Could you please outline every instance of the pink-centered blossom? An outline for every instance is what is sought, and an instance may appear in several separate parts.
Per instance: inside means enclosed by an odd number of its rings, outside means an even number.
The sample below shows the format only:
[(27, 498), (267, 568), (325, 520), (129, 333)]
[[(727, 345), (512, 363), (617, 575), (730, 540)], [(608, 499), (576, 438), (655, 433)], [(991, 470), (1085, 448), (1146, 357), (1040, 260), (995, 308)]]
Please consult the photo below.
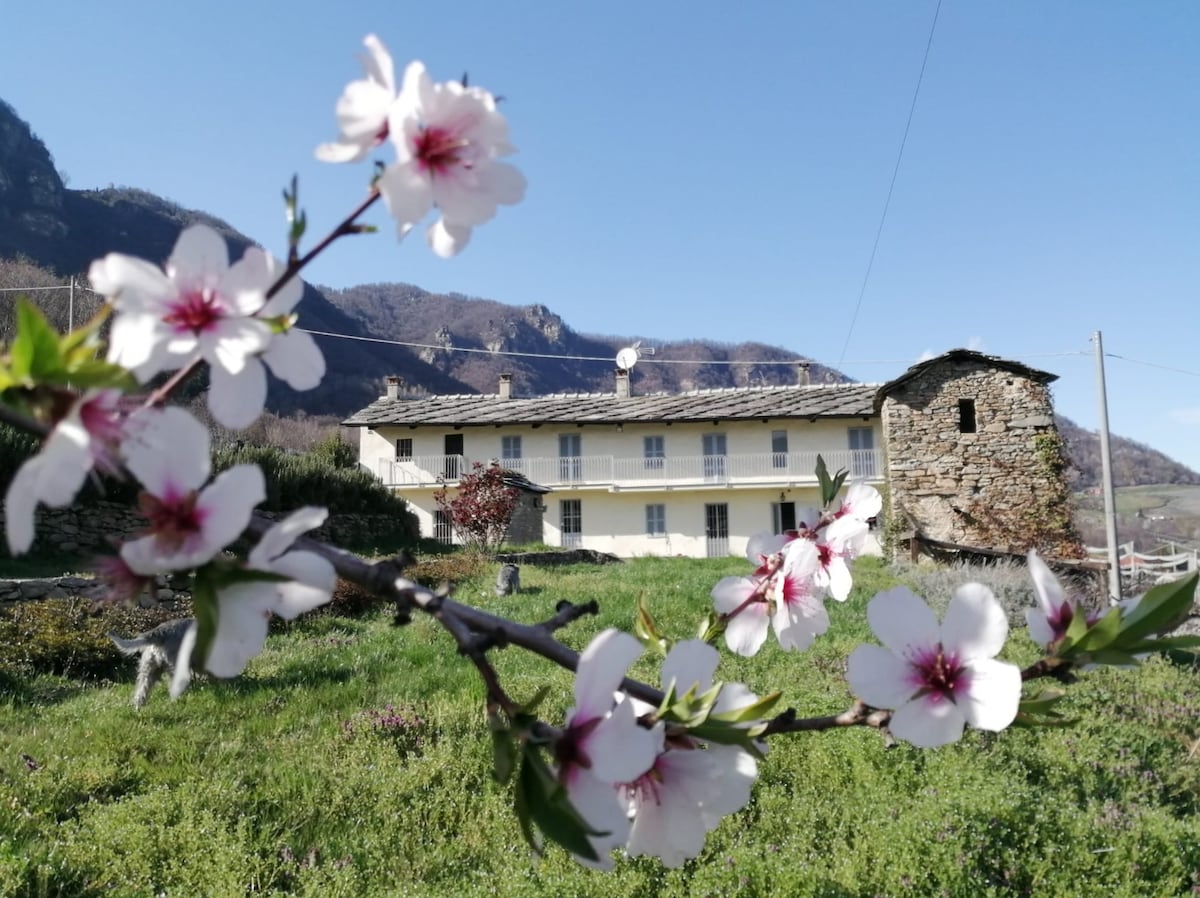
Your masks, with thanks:
[(149, 522), (146, 535), (123, 544), (119, 554), (133, 572), (145, 575), (193, 568), (205, 563), (239, 537), (248, 525), (253, 507), (265, 499), (265, 481), (258, 465), (238, 465), (223, 471), (206, 486), (211, 468), (208, 430), (186, 411), (176, 407), (142, 411), (129, 420), (126, 439), (121, 448), (126, 466), (143, 486), (138, 509)]
[[(716, 827), (724, 816), (740, 810), (748, 801), (758, 771), (755, 758), (739, 746), (711, 743), (669, 730), (660, 722), (652, 730), (658, 752), (652, 767), (635, 780), (622, 785), (620, 792), (632, 822), (626, 847), (627, 854), (658, 856), (667, 867), (676, 867), (701, 853), (707, 833)], [(661, 670), (664, 689), (674, 685), (675, 693), (681, 696), (694, 686), (698, 694), (709, 691), (719, 659), (718, 651), (705, 643), (693, 640), (679, 643), (668, 653)], [(758, 698), (740, 683), (724, 684), (712, 709), (716, 714), (753, 704)]]
[(5, 512), (6, 537), (12, 554), (19, 555), (29, 550), (35, 537), (35, 511), (39, 503), (58, 508), (71, 504), (92, 469), (108, 472), (115, 470), (114, 452), (121, 437), (124, 417), (118, 405), (121, 394), (115, 390), (90, 390), (72, 404), (68, 412), (54, 427), (38, 453), (24, 462), (14, 476), (6, 495)]
[(246, 427), (261, 413), (266, 397), (266, 378), (261, 364), (251, 364), (272, 342), (272, 326), (259, 317), (267, 303), (266, 295), (278, 271), (259, 247), (248, 248), (242, 259), (230, 266), (226, 242), (211, 228), (200, 223), (182, 231), (164, 270), (137, 258), (113, 253), (93, 263), (88, 273), (95, 290), (109, 298), (115, 310), (110, 337), (108, 360), (130, 370), (143, 384), (161, 372), (175, 370), (202, 358), (210, 366), (211, 384), (207, 403), (214, 417), (222, 425), (236, 429)]
[(599, 859), (598, 863), (579, 857), (580, 862), (606, 870), (612, 866), (610, 851), (625, 844), (630, 825), (618, 795), (617, 784), (635, 781), (655, 762), (656, 742), (650, 731), (639, 726), (632, 701), (617, 701), (617, 691), (629, 666), (640, 656), (643, 647), (634, 637), (611, 628), (597, 635), (580, 655), (574, 686), (575, 706), (569, 711), (563, 734), (554, 747), (557, 775), (577, 811), (599, 835), (588, 837)]
[(835, 515), (838, 518), (848, 516), (864, 522), (877, 516), (882, 511), (882, 495), (874, 488), (861, 481), (854, 481), (848, 488)]
[(336, 105), (335, 112), (339, 129), (339, 140), (317, 146), (316, 157), (321, 161), (338, 163), (359, 161), (388, 138), (388, 118), (396, 97), (393, 59), (387, 49), (375, 35), (370, 34), (363, 40), (368, 52), (360, 56), (366, 76), (347, 85)]
[[(224, 678), (234, 677), (242, 673), (250, 659), (261, 652), (266, 640), (271, 614), (291, 619), (330, 601), (336, 582), (336, 574), (330, 562), (313, 552), (291, 549), (296, 537), (324, 523), (327, 512), (324, 508), (306, 507), (296, 511), (269, 529), (250, 552), (246, 562), (246, 568), (282, 575), (290, 579), (281, 582), (253, 581), (235, 583), (218, 590), (216, 631), (203, 666), (212, 675)], [(175, 669), (171, 692), (176, 696), (186, 689), (191, 676), (189, 659), (182, 657)]]
[(820, 532), (816, 543), (820, 563), (814, 575), (814, 581), (819, 588), (824, 589), (837, 601), (845, 601), (854, 585), (848, 562), (860, 554), (869, 532), (869, 527), (866, 521), (850, 515), (836, 518)]
[(1014, 721), (1021, 696), (1021, 672), (1016, 666), (995, 660), (1004, 643), (1008, 629), (1006, 615), (990, 590), (978, 583), (965, 584), (954, 593), (941, 624), (925, 602), (903, 586), (878, 594), (868, 605), (868, 622), (884, 646), (860, 645), (849, 656), (847, 678), (853, 693), (870, 707), (893, 710), (889, 728), (895, 736), (920, 747), (935, 747), (960, 739), (965, 725), (992, 731), (1002, 730)]
[(412, 62), (405, 70), (402, 89), (388, 116), (387, 135), (397, 149), (397, 159), (381, 175), (376, 183), (402, 238), (435, 207), (441, 215), (428, 231), (429, 245), (440, 257), (457, 255), (470, 239), (472, 229), (496, 216), (497, 206), (514, 204), (524, 198), (526, 179), (516, 168), (500, 159), (515, 152), (508, 139), (508, 126), (491, 92), (455, 81), (434, 83), (421, 62)]
[(1028, 566), (1033, 583), (1037, 606), (1025, 611), (1029, 635), (1036, 644), (1044, 650), (1064, 636), (1077, 612), (1076, 604), (1065, 592), (1057, 579), (1046, 564), (1034, 550), (1028, 553)]
[(789, 540), (775, 557), (759, 569), (768, 572), (750, 577), (727, 577), (717, 582), (711, 593), (715, 609), (726, 618), (725, 638), (727, 646), (736, 653), (745, 656), (755, 655), (766, 639), (768, 628), (773, 629), (782, 648), (801, 651), (809, 647), (815, 638), (828, 629), (829, 619), (823, 602), (823, 591), (815, 579), (821, 564), (817, 546), (810, 539), (800, 538)]

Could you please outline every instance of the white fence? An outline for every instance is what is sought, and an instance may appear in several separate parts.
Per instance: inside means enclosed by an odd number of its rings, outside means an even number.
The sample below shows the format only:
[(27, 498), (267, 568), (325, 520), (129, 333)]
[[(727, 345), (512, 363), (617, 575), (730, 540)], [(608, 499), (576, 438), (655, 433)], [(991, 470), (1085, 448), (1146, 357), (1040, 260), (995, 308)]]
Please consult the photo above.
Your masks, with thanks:
[[(1122, 579), (1125, 583), (1148, 582), (1166, 582), (1179, 579), (1200, 568), (1200, 553), (1196, 550), (1175, 551), (1176, 547), (1172, 545), (1168, 554), (1148, 554), (1136, 552), (1132, 541), (1118, 545), (1118, 556)], [(1086, 550), (1090, 560), (1107, 564), (1109, 560), (1108, 548), (1087, 546)]]

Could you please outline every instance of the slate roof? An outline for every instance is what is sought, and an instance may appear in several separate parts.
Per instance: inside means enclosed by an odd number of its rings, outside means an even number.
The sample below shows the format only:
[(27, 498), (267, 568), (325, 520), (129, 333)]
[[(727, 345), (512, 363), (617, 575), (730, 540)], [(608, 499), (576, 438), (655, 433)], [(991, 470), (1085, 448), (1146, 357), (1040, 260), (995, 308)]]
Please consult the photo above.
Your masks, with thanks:
[(879, 385), (855, 383), (696, 390), (682, 393), (658, 393), (617, 398), (616, 393), (554, 394), (534, 397), (502, 399), (496, 394), (470, 395), (438, 395), (414, 399), (380, 399), (345, 420), (343, 425), (373, 427), (392, 425), (425, 426), (469, 426), (519, 424), (609, 424), (647, 422), (672, 422), (875, 417), (874, 401)]
[(1014, 361), (966, 349), (955, 349), (935, 357), (913, 365), (898, 377), (878, 387), (878, 394), (875, 402), (877, 410), (881, 405), (885, 396), (931, 367), (967, 363), (1008, 371), (1042, 384), (1047, 384), (1058, 379), (1058, 375), (1030, 367)]

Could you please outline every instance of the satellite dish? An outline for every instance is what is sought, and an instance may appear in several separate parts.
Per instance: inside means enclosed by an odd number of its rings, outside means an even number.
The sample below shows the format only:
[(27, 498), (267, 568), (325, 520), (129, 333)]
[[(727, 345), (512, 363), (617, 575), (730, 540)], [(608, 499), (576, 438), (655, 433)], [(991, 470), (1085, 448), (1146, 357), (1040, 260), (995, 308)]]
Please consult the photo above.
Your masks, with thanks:
[(633, 368), (639, 360), (639, 354), (636, 347), (627, 347), (620, 350), (616, 356), (616, 365), (618, 369), (627, 371)]

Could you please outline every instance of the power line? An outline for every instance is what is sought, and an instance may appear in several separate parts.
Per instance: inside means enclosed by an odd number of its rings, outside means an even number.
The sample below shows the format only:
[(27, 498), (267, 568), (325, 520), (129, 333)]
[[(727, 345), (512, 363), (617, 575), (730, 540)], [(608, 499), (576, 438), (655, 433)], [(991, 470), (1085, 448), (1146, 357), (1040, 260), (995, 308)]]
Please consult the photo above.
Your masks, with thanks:
[(1173, 372), (1195, 377), (1200, 377), (1200, 372), (1160, 364), (1141, 360), (1134, 359), (1113, 353), (1106, 352), (1104, 356), (1131, 363)]
[(879, 223), (874, 239), (865, 273), (844, 344), (838, 359), (837, 365), (843, 365), (846, 351), (852, 336), (863, 301), (890, 205), (921, 87), (941, 7), (941, 0), (938, 0), (928, 37), (917, 82), (914, 91), (906, 123), (897, 155)]

